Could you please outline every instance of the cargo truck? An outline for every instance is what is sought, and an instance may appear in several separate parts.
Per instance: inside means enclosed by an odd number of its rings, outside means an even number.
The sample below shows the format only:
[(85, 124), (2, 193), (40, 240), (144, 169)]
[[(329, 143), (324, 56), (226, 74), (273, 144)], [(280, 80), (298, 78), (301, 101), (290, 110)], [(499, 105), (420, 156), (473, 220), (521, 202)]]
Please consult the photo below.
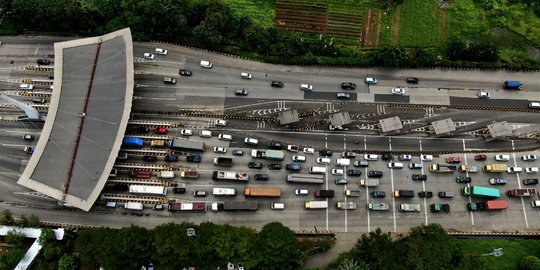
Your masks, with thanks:
[(129, 185), (129, 193), (135, 194), (146, 195), (151, 195), (164, 196), (167, 194), (167, 190), (164, 186), (160, 186), (140, 185)]
[(292, 174), (288, 174), (286, 179), (288, 183), (295, 183), (314, 184), (323, 184), (324, 182), (324, 175), (306, 174), (298, 173), (294, 173)]
[(167, 179), (171, 179), (175, 178), (175, 174), (174, 171), (159, 171), (161, 172), (157, 172), (157, 176), (160, 178)]
[(136, 147), (140, 148), (144, 146), (144, 142), (141, 138), (131, 137), (124, 137), (123, 139), (122, 146), (127, 147)]
[(324, 209), (328, 208), (328, 202), (326, 201), (306, 201), (304, 205), (305, 205), (305, 209)]
[(361, 179), (359, 182), (360, 187), (361, 186), (370, 187), (375, 187), (379, 186), (379, 179)]
[(142, 203), (138, 202), (128, 202), (124, 205), (125, 209), (131, 210), (142, 211), (144, 207)]
[(220, 180), (225, 181), (229, 180), (230, 181), (236, 181), (245, 182), (249, 181), (250, 177), (247, 173), (242, 172), (222, 171), (214, 171), (213, 174), (212, 179), (220, 181)]
[(166, 144), (166, 141), (164, 140), (152, 140), (151, 143), (151, 147), (160, 148), (164, 148)]
[(213, 211), (217, 212), (218, 211), (256, 211), (258, 208), (258, 202), (256, 201), (228, 201), (226, 202), (220, 202), (212, 203), (211, 207)]
[(393, 197), (400, 198), (411, 198), (415, 196), (415, 194), (413, 190), (395, 190), (393, 193)]
[(169, 211), (174, 212), (205, 212), (206, 210), (206, 203), (204, 202), (199, 202), (187, 203), (181, 202), (183, 203), (175, 202), (171, 202), (173, 203), (169, 203), (168, 208)]
[(352, 210), (357, 208), (357, 204), (354, 202), (338, 202), (336, 203), (336, 207), (337, 209), (346, 210)]
[(452, 164), (430, 164), (432, 165), (428, 168), (432, 172), (451, 173), (457, 170), (458, 165)]
[(280, 188), (270, 188), (255, 187), (251, 188), (246, 188), (244, 191), (244, 196), (247, 197), (281, 197), (282, 193), (282, 192)]
[(476, 173), (479, 171), (479, 167), (475, 165), (460, 165), (459, 167), (459, 171), (463, 172)]
[(206, 147), (205, 143), (200, 141), (192, 140), (188, 140), (176, 137), (178, 138), (168, 141), (167, 145), (171, 150), (185, 151), (204, 152)]
[(180, 172), (180, 177), (183, 178), (195, 179), (199, 178), (199, 174), (197, 170), (188, 170)]
[(359, 197), (361, 193), (360, 194), (360, 190), (345, 190), (345, 196), (350, 197)]
[(431, 204), (429, 208), (430, 208), (430, 211), (434, 213), (449, 212), (450, 210), (450, 206), (449, 204), (433, 203), (435, 204)]
[(508, 208), (508, 202), (505, 200), (489, 200), (491, 201), (481, 202), (472, 202), (467, 204), (467, 209), (470, 211), (484, 211), (499, 210), (503, 210)]
[(314, 196), (318, 198), (333, 198), (334, 196), (334, 190), (318, 190), (320, 191), (315, 191)]
[(496, 173), (505, 172), (507, 171), (507, 165), (505, 164), (488, 164), (490, 165), (486, 165), (483, 167), (483, 171), (486, 172)]
[(397, 209), (403, 212), (419, 212), (420, 210), (420, 204), (400, 204)]
[(258, 150), (252, 150), (251, 155), (254, 158), (258, 158), (272, 160), (276, 160), (280, 161), (284, 159), (285, 154), (283, 151), (277, 150), (268, 150), (264, 151)]
[(217, 157), (215, 158), (214, 159), (213, 164), (217, 166), (230, 167), (232, 166), (233, 162), (233, 158), (227, 157)]
[(151, 172), (146, 171), (130, 170), (129, 172), (128, 170), (128, 175), (133, 178), (136, 178), (147, 179), (151, 178), (152, 174)]
[(530, 197), (535, 196), (537, 190), (533, 189), (521, 188), (523, 189), (515, 189), (509, 190), (506, 192), (507, 196), (512, 197)]
[(468, 187), (464, 187), (462, 190), (462, 195), (467, 196), (485, 198), (499, 198), (500, 196), (500, 190), (495, 188), (491, 188), (479, 186), (472, 186)]
[(385, 203), (370, 203), (367, 205), (367, 209), (369, 210), (376, 211), (388, 211), (390, 208), (389, 204)]
[(236, 196), (236, 189), (232, 188), (213, 188), (212, 194), (215, 196)]

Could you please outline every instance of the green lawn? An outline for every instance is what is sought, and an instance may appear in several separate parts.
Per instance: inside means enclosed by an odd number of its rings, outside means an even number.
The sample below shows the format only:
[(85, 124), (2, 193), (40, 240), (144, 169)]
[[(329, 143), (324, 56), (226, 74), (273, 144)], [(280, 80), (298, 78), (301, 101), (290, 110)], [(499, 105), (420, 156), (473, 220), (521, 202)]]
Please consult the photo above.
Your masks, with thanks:
[(436, 0), (406, 0), (401, 7), (400, 24), (400, 28), (398, 44), (407, 47), (434, 47), (440, 45), (441, 25), (441, 19), (440, 12), (438, 8)]
[(540, 240), (524, 240), (520, 239), (512, 240), (489, 240), (467, 239), (458, 239), (457, 242), (461, 247), (465, 255), (471, 255), (480, 256), (487, 253), (493, 252), (493, 249), (498, 248), (503, 248), (503, 256), (499, 257), (487, 256), (481, 258), (486, 261), (486, 265), (488, 265), (495, 269), (505, 270), (510, 269), (518, 269), (517, 267), (522, 257), (529, 255), (540, 256)]
[(267, 29), (271, 27), (275, 24), (274, 20), (275, 14), (275, 0), (223, 0), (233, 11), (235, 15), (240, 16), (247, 16), (251, 18), (255, 24), (260, 25)]

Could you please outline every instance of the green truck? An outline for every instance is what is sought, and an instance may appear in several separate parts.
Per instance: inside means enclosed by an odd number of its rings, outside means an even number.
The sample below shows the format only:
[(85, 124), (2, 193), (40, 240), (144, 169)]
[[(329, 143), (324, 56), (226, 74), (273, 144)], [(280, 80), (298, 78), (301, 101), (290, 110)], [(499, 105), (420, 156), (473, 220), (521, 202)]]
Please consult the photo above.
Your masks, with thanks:
[(483, 198), (500, 198), (500, 190), (495, 188), (484, 187), (480, 186), (471, 186), (469, 187), (464, 187), (462, 190), (462, 195), (467, 196)]

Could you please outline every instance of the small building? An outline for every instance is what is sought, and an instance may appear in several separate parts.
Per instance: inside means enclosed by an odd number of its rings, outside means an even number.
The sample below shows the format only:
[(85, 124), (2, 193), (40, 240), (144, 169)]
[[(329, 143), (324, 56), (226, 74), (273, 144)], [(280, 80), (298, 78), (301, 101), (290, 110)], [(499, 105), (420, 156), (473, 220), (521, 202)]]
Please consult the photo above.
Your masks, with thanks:
[(454, 122), (449, 118), (445, 118), (447, 119), (443, 119), (436, 121), (432, 122), (431, 124), (433, 132), (437, 135), (440, 135), (449, 133), (455, 131), (456, 129)]
[(329, 115), (329, 120), (332, 126), (339, 126), (343, 127), (345, 125), (351, 124), (352, 122), (350, 116), (348, 112), (341, 112), (337, 113)]
[(278, 118), (281, 126), (282, 125), (286, 125), (296, 123), (300, 121), (299, 115), (297, 110), (288, 110), (286, 111), (282, 111), (278, 113)]
[(379, 123), (381, 130), (382, 133), (395, 132), (396, 132), (403, 128), (403, 124), (398, 116), (394, 116), (394, 117), (382, 119), (379, 120)]

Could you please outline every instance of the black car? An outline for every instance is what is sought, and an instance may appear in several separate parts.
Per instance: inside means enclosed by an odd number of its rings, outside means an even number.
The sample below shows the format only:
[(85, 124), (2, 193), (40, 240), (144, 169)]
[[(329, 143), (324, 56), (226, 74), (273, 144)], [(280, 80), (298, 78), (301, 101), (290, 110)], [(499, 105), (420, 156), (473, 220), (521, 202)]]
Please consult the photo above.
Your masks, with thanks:
[(51, 63), (50, 60), (46, 59), (38, 59), (37, 62), (38, 65), (49, 65)]
[(301, 169), (301, 165), (297, 163), (291, 163), (286, 165), (286, 170), (293, 171), (300, 171)]
[(182, 194), (186, 193), (186, 189), (184, 188), (180, 188), (176, 187), (178, 188), (173, 188), (173, 193), (178, 194)]
[(382, 160), (388, 161), (392, 161), (393, 160), (393, 156), (391, 154), (387, 153), (382, 155)]
[(271, 84), (272, 87), (283, 88), (284, 86), (283, 82), (279, 81), (272, 81)]
[(268, 180), (269, 176), (268, 174), (255, 174), (254, 176), (254, 180), (261, 180), (263, 181)]
[(283, 146), (280, 142), (274, 141), (270, 141), (268, 144), (268, 148), (271, 149), (280, 150), (284, 147)]
[(232, 155), (237, 156), (242, 156), (244, 155), (244, 151), (242, 150), (236, 149), (232, 151)]
[(249, 162), (248, 165), (249, 168), (260, 169), (264, 166), (263, 165), (261, 162)]
[(470, 178), (472, 177), (462, 176), (457, 176), (459, 177), (455, 177), (457, 178), (455, 179), (457, 183), (470, 183), (472, 179)]
[(350, 176), (359, 176), (361, 175), (361, 171), (359, 170), (347, 170), (347, 175)]
[(165, 161), (168, 162), (177, 162), (178, 160), (178, 156), (176, 155), (169, 155), (165, 156)]
[(192, 76), (192, 71), (191, 71), (187, 69), (180, 69), (179, 72), (180, 75), (185, 76)]
[(148, 127), (147, 127), (140, 126), (136, 128), (135, 131), (136, 132), (140, 134), (148, 134), (150, 132), (150, 128)]
[(356, 84), (351, 82), (342, 82), (341, 84), (341, 88), (343, 89), (352, 90), (356, 89)]
[(418, 193), (418, 197), (421, 198), (429, 198), (433, 197), (433, 193), (430, 191), (421, 191)]
[(191, 162), (197, 163), (201, 162), (201, 156), (197, 154), (192, 154), (194, 155), (189, 155), (186, 157), (186, 161)]
[(413, 174), (412, 176), (412, 180), (417, 181), (426, 181), (427, 179), (427, 175), (419, 174)]
[(155, 162), (157, 161), (157, 157), (155, 156), (150, 156), (146, 155), (148, 156), (143, 156), (143, 161), (148, 162)]
[(282, 167), (281, 164), (268, 164), (268, 169), (273, 170), (281, 170)]
[(524, 185), (535, 185), (539, 183), (539, 180), (537, 179), (524, 179), (523, 182)]
[(419, 79), (416, 77), (407, 77), (406, 82), (409, 83), (417, 84), (419, 83)]
[(386, 195), (384, 191), (373, 191), (370, 193), (370, 197), (375, 198), (385, 198)]
[(331, 156), (333, 155), (333, 151), (330, 150), (326, 148), (324, 148), (320, 150), (319, 153), (320, 156)]
[(54, 79), (54, 73), (49, 73), (48, 76), (49, 79)]
[(368, 173), (368, 177), (375, 178), (381, 178), (383, 176), (383, 172), (381, 171), (369, 171)]

